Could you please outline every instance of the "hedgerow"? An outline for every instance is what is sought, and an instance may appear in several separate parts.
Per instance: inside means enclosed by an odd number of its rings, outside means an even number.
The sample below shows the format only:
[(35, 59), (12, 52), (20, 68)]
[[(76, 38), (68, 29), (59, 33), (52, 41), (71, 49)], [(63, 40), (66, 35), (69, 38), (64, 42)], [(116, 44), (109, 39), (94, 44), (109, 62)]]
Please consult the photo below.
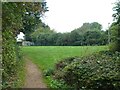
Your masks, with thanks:
[[(2, 88), (13, 88), (19, 86), (17, 84), (22, 81), (19, 81), (20, 77), (18, 77), (19, 71), (21, 71), (22, 62), (21, 58), (20, 51), (19, 47), (17, 46), (16, 39), (18, 33), (21, 32), (27, 32), (24, 34), (26, 34), (33, 31), (33, 28), (35, 28), (35, 25), (42, 22), (38, 22), (41, 16), (43, 16), (43, 13), (47, 11), (46, 4), (47, 3), (43, 0), (43, 2), (27, 2), (29, 3), (23, 2), (2, 2), (2, 43), (3, 41), (2, 46), (2, 66), (3, 70), (2, 75)], [(30, 27), (29, 28), (28, 30), (28, 26), (33, 26), (32, 31)], [(26, 23), (27, 25), (27, 30), (25, 27)], [(37, 21), (36, 22), (36, 23), (33, 22)], [(39, 15), (40, 17), (37, 16)], [(28, 20), (27, 18), (28, 16)]]
[(80, 58), (68, 58), (67, 60), (61, 61), (57, 64), (56, 65), (57, 67), (52, 76), (54, 80), (55, 79), (56, 80), (66, 82), (64, 83), (75, 89), (86, 90), (119, 90), (120, 88), (120, 53), (116, 52), (115, 53), (104, 51), (106, 52), (101, 52), (96, 54), (92, 54), (92, 55)]
[(2, 53), (2, 69), (3, 67), (2, 76), (2, 87), (5, 88), (15, 87), (16, 85), (15, 81), (16, 82), (18, 80), (19, 80), (17, 76), (17, 74), (19, 71), (20, 67), (19, 66), (21, 65), (19, 65), (21, 61), (21, 56), (19, 48), (17, 45), (16, 40), (14, 37), (14, 34), (9, 30), (7, 30), (3, 32), (2, 35), (3, 39), (2, 37), (3, 40), (2, 47), (3, 48)]

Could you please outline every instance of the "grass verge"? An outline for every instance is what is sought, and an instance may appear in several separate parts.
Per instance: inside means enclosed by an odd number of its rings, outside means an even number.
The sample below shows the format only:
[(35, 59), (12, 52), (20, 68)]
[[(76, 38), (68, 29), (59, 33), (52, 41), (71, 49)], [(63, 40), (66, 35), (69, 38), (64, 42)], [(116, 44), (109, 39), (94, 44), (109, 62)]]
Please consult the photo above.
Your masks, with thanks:
[(15, 88), (23, 88), (25, 81), (25, 71), (26, 73), (25, 65), (25, 61), (23, 57), (22, 60), (18, 63), (19, 65), (17, 76), (18, 78), (17, 77)]

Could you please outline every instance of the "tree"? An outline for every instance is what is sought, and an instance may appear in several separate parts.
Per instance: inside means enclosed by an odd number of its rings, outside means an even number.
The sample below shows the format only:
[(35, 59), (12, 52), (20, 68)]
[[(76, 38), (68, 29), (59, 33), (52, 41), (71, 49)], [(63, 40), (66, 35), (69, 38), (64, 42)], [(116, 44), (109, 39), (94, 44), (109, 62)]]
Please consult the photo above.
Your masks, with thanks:
[[(47, 25), (44, 24), (44, 23), (40, 23), (35, 29), (33, 32), (31, 32), (30, 36), (29, 36), (35, 44), (35, 45), (43, 45), (43, 43), (42, 43), (43, 41), (47, 43), (45, 44), (44, 45), (49, 45), (50, 43), (53, 44), (53, 43), (50, 42), (53, 42), (54, 40), (51, 40), (53, 36), (51, 36), (53, 34), (54, 35), (55, 31), (50, 29), (50, 27)], [(47, 40), (47, 41), (44, 41), (44, 40)], [(44, 24), (44, 27), (43, 24)], [(44, 38), (44, 40), (43, 39)], [(42, 38), (42, 39), (41, 38)], [(41, 42), (42, 41), (42, 42)], [(41, 43), (40, 43), (41, 42)]]
[(115, 4), (116, 6), (112, 9), (117, 12), (114, 14), (113, 15), (113, 16), (116, 20), (116, 22), (112, 24), (109, 30), (111, 31), (111, 41), (110, 50), (115, 51), (119, 51), (120, 53), (120, 1), (118, 0)]
[[(27, 3), (23, 2), (2, 2), (2, 42), (3, 40), (2, 47), (2, 60), (3, 58), (2, 64), (2, 68), (4, 69), (2, 73), (2, 87), (5, 88), (10, 87), (8, 88), (13, 87), (15, 86), (14, 81), (17, 81), (18, 79), (17, 75), (18, 71), (17, 69), (18, 69), (20, 65), (18, 65), (18, 64), (20, 60), (19, 50), (16, 44), (16, 38), (17, 34), (21, 31), (23, 31), (24, 27), (24, 19), (23, 17), (27, 14), (25, 13), (32, 12), (33, 14), (38, 13), (41, 15), (46, 11), (44, 8), (45, 4), (44, 6), (44, 1), (42, 2), (25, 2)], [(31, 18), (26, 19), (31, 22), (29, 23), (33, 23), (32, 22)]]
[(76, 46), (77, 44), (77, 46), (82, 45), (83, 45), (83, 34), (82, 33), (80, 34), (76, 31), (72, 31), (70, 35), (71, 40), (70, 38), (71, 41), (71, 45), (72, 45)]
[(94, 23), (84, 23), (83, 26), (82, 26), (79, 28), (74, 30), (69, 33), (57, 33), (53, 30), (50, 30), (49, 26), (42, 27), (41, 24), (39, 25), (31, 35), (31, 37), (32, 39), (36, 46), (37, 45), (43, 45), (47, 46), (51, 45), (70, 46), (74, 46), (89, 45), (105, 45), (107, 42), (107, 36), (106, 32), (101, 30), (102, 29), (102, 25), (96, 22), (92, 22)]
[(100, 45), (99, 39), (100, 41), (101, 33), (98, 31), (88, 31), (86, 32), (85, 32), (84, 36), (84, 40), (87, 46), (88, 45)]
[[(46, 2), (41, 2), (39, 3), (34, 3), (33, 5), (30, 3), (26, 3), (24, 4), (28, 4), (29, 7), (26, 7), (26, 12), (23, 16), (22, 18), (24, 19), (22, 19), (23, 23), (23, 29), (21, 29), (24, 33), (26, 37), (26, 41), (27, 40), (31, 41), (31, 37), (30, 34), (35, 31), (38, 26), (40, 25), (41, 27), (45, 27), (45, 26), (44, 22), (43, 24), (40, 18), (42, 17), (43, 13), (44, 12), (48, 11), (46, 6)], [(32, 6), (34, 8), (28, 8)]]
[(83, 23), (83, 24), (80, 28), (76, 29), (76, 31), (80, 31), (82, 33), (83, 31), (83, 33), (87, 31), (91, 31), (95, 30), (100, 31), (102, 29), (102, 25), (97, 22), (93, 22), (91, 23)]
[(97, 22), (94, 22), (90, 24), (90, 29), (92, 30), (96, 30), (100, 31), (102, 29), (102, 25)]

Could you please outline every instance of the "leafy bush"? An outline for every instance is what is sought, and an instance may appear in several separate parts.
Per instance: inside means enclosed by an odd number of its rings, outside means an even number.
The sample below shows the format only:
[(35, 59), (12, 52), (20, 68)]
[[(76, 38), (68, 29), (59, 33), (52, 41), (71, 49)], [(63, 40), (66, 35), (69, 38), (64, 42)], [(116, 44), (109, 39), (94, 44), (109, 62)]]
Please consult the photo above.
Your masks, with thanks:
[(55, 69), (54, 71), (53, 75), (54, 73), (54, 78), (59, 79), (61, 79), (64, 75), (64, 73), (63, 69), (69, 64), (70, 64), (76, 60), (75, 58), (77, 57), (67, 57), (69, 58), (65, 58), (65, 59), (58, 62), (55, 67), (56, 71)]
[(76, 57), (67, 57), (69, 58), (65, 58), (63, 62), (63, 60), (59, 61), (56, 65), (56, 69), (60, 69), (58, 70), (62, 69), (69, 64), (73, 62), (73, 59), (74, 61)]
[(49, 69), (43, 71), (43, 75), (45, 76), (49, 76), (53, 74), (54, 70), (53, 68), (49, 68)]
[(2, 56), (2, 66), (3, 70), (2, 75), (2, 87), (3, 89), (6, 88), (16, 87), (18, 85), (16, 85), (19, 79), (18, 78), (18, 73), (20, 69), (21, 67), (22, 69), (21, 65), (22, 65), (20, 60), (23, 59), (20, 57), (22, 57), (19, 49), (21, 49), (17, 46), (16, 42), (16, 38), (15, 40), (14, 35), (10, 30), (7, 30), (2, 33), (3, 38), (2, 49), (3, 47)]
[(114, 42), (116, 41), (112, 42), (111, 42), (109, 46), (109, 49), (113, 52), (120, 50), (118, 49), (120, 46), (119, 47), (119, 42)]
[(49, 76), (45, 77), (48, 79), (46, 80), (50, 82), (49, 83), (50, 90), (74, 90), (69, 86), (62, 80), (57, 80), (53, 79)]
[[(105, 51), (103, 52), (102, 52), (88, 56), (80, 58), (74, 58), (71, 60), (69, 61), (73, 61), (72, 62), (65, 65), (63, 64), (67, 61), (62, 62), (63, 66), (64, 66), (62, 70), (60, 67), (56, 69), (56, 71), (54, 75), (55, 79), (59, 80), (63, 80), (66, 84), (74, 88), (76, 88), (82, 90), (97, 90), (95, 89), (104, 90), (119, 90), (120, 88), (120, 53), (116, 52), (114, 53)], [(60, 61), (60, 63), (56, 65), (60, 65), (59, 64), (62, 66)], [(59, 74), (61, 75), (58, 75)]]

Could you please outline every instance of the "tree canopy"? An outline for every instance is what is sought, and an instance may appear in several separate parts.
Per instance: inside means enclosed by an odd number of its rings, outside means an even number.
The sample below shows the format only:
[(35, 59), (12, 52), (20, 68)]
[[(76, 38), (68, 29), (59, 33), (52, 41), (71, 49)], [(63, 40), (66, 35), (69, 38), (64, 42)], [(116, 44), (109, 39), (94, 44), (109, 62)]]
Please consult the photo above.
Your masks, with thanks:
[(115, 7), (112, 9), (117, 12), (113, 14), (113, 18), (114, 17), (116, 21), (113, 23), (112, 24), (109, 30), (111, 33), (111, 41), (110, 50), (115, 51), (119, 51), (120, 53), (120, 1), (119, 0), (115, 3)]
[(92, 22), (94, 23), (84, 23), (81, 27), (74, 30), (68, 33), (57, 33), (49, 28), (48, 26), (43, 28), (44, 27), (38, 27), (31, 35), (32, 41), (36, 44), (34, 45), (50, 46), (48, 45), (60, 46), (58, 45), (63, 46), (74, 46), (89, 45), (103, 45), (107, 44), (107, 35), (106, 31), (102, 31), (101, 28), (102, 30), (102, 25), (97, 22)]

